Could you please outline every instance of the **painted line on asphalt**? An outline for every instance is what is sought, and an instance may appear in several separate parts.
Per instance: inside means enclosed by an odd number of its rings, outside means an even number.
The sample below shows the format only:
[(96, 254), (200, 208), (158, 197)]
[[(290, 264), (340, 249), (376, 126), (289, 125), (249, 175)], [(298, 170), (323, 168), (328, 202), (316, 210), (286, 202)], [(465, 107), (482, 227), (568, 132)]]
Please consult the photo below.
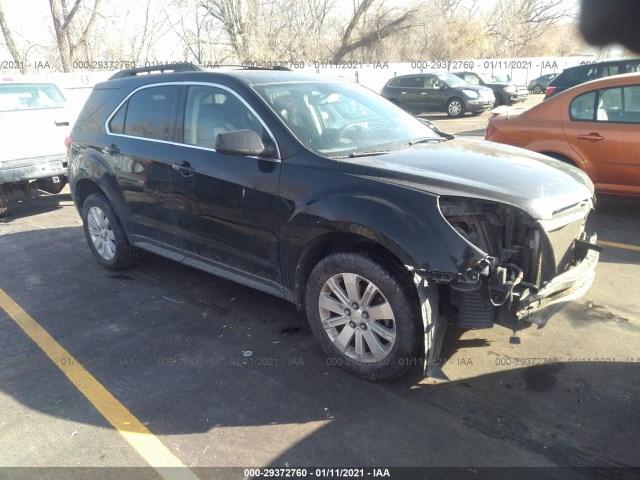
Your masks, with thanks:
[(53, 362), (104, 417), (138, 453), (150, 465), (155, 468), (161, 477), (167, 480), (199, 480), (195, 473), (189, 469), (121, 403), (34, 319), (0, 288), (0, 308), (5, 311), (26, 334)]
[(640, 251), (640, 246), (632, 245), (621, 243), (604, 241), (598, 240), (597, 243), (599, 245), (617, 248), (635, 251)]

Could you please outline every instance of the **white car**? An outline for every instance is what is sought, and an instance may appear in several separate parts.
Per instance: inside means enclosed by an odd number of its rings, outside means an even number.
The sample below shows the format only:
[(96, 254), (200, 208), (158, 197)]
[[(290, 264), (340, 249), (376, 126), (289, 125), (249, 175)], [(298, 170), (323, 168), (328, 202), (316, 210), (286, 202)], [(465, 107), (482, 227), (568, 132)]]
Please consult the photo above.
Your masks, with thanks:
[(2, 81), (0, 85), (0, 130), (3, 134), (2, 148), (0, 148), (0, 217), (7, 213), (8, 194), (17, 191), (28, 193), (33, 186), (50, 193), (59, 193), (67, 182), (67, 165), (65, 140), (70, 129), (70, 114), (65, 97), (56, 85), (49, 83)]

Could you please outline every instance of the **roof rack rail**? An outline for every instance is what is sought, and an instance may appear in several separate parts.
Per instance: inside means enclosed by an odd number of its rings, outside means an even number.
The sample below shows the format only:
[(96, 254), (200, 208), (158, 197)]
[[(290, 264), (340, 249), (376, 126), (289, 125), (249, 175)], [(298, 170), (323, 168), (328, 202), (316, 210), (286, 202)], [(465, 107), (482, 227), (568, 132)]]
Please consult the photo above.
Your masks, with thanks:
[(168, 71), (173, 72), (203, 71), (199, 66), (192, 63), (173, 63), (169, 64), (164, 64), (140, 67), (122, 70), (116, 73), (108, 79), (115, 79), (135, 76), (140, 74), (163, 73)]
[(288, 67), (281, 65), (265, 66), (258, 65), (254, 65), (250, 62), (241, 64), (222, 64), (216, 63), (212, 65), (205, 62), (204, 67), (214, 69), (232, 67), (247, 70), (283, 71), (293, 71)]

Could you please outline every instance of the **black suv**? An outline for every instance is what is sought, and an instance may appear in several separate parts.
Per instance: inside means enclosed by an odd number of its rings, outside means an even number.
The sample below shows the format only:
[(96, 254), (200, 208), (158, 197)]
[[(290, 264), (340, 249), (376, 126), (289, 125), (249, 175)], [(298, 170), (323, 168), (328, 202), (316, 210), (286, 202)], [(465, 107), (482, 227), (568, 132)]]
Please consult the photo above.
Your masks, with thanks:
[(487, 82), (479, 75), (473, 72), (466, 71), (464, 72), (452, 72), (452, 74), (457, 76), (466, 82), (472, 85), (488, 87), (493, 91), (495, 98), (495, 102), (494, 106), (506, 105), (510, 106), (528, 100), (528, 89), (523, 85), (518, 85), (514, 82), (507, 80), (501, 81), (497, 79), (491, 82)]
[(592, 282), (598, 257), (594, 236), (587, 237), (583, 228), (593, 200), (593, 187), (586, 175), (576, 168), (544, 156), (504, 146), (446, 138), (376, 94), (353, 83), (298, 73), (256, 70), (202, 71), (185, 65), (172, 73), (147, 74), (149, 69), (126, 70), (95, 86), (71, 134), (69, 178), (73, 199), (81, 215), (88, 244), (98, 262), (110, 269), (130, 268), (137, 260), (141, 248), (289, 300), (306, 311), (312, 331), (324, 351), (347, 370), (369, 379), (390, 379), (424, 359), (424, 367), (435, 367), (447, 318), (466, 328), (484, 328), (499, 322), (515, 329), (529, 321), (542, 325), (558, 306), (584, 292)]
[(640, 70), (640, 58), (632, 58), (590, 63), (564, 69), (561, 73), (548, 84), (545, 94), (545, 100), (559, 93), (577, 85), (593, 80), (605, 77), (621, 74), (639, 72)]
[(492, 107), (494, 103), (494, 95), (490, 89), (471, 85), (457, 77), (448, 73), (440, 74), (417, 74), (398, 76), (389, 80), (381, 91), (381, 95), (407, 111), (417, 114), (424, 112), (445, 112), (451, 117), (461, 117), (467, 112), (474, 114), (479, 114)]

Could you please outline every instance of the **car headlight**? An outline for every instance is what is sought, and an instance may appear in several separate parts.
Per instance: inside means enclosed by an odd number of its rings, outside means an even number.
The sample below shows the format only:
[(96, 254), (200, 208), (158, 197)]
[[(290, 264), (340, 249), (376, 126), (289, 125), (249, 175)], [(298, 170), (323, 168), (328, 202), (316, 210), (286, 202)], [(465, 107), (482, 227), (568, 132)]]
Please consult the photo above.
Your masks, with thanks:
[(504, 91), (508, 93), (513, 93), (517, 91), (517, 90), (516, 86), (511, 85), (503, 88)]
[(466, 95), (468, 97), (474, 99), (478, 98), (479, 96), (477, 92), (473, 90), (469, 90), (465, 89), (466, 90), (462, 90), (462, 93)]

